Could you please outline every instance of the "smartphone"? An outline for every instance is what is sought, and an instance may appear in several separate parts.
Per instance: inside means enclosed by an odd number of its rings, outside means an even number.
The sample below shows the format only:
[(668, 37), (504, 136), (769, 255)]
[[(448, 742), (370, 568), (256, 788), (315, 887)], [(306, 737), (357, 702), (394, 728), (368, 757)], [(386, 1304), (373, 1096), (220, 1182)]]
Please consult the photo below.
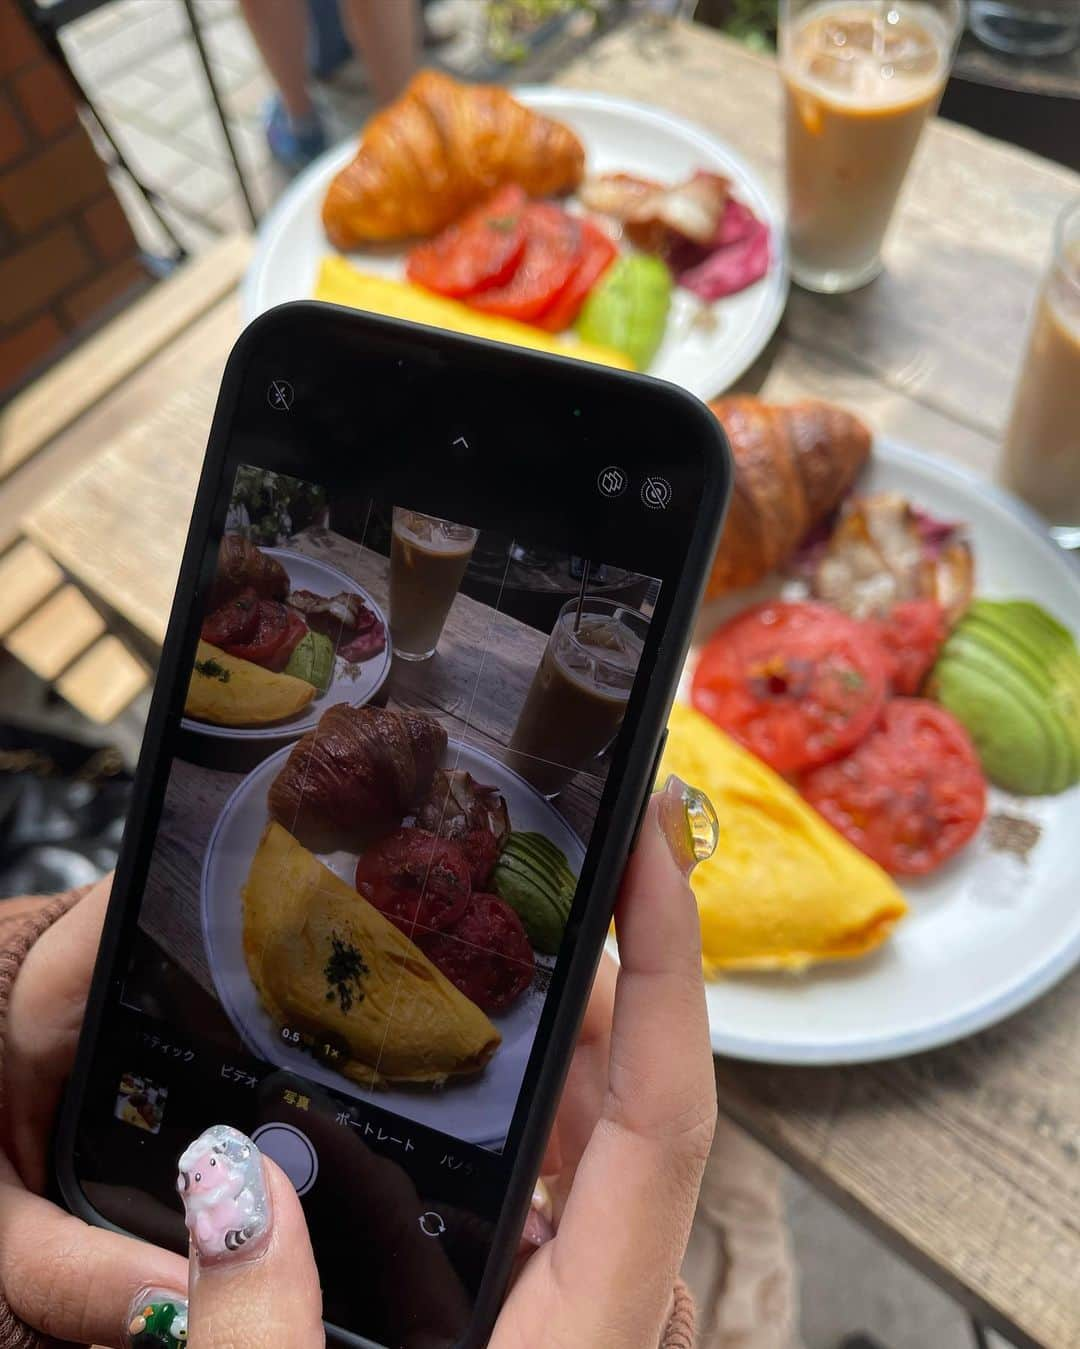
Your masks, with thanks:
[(620, 881), (652, 785), (668, 713), (729, 492), (730, 468), (720, 425), (701, 402), (667, 383), (314, 303), (296, 303), (266, 313), (239, 338), (224, 374), (164, 647), (83, 1034), (56, 1142), (60, 1195), (79, 1216), (184, 1252), (187, 1242), (176, 1186), (177, 1155), (205, 1126), (226, 1121), (252, 1136), (285, 1170), (301, 1196), (319, 1267), (330, 1342), (373, 1347), (482, 1345), (498, 1310)]

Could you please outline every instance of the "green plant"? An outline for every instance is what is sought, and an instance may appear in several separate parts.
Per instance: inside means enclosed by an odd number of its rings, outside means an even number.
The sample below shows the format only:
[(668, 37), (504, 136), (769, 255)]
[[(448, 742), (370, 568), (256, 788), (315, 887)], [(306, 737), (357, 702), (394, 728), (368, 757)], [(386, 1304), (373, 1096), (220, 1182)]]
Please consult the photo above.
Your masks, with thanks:
[(605, 0), (488, 0), (487, 21), (487, 48), (493, 58), (500, 61), (521, 61), (528, 53), (527, 35), (548, 22), (579, 11), (595, 19), (606, 6)]
[(775, 46), (778, 20), (778, 0), (731, 0), (731, 12), (724, 25), (724, 30), (753, 48), (761, 50), (769, 50)]

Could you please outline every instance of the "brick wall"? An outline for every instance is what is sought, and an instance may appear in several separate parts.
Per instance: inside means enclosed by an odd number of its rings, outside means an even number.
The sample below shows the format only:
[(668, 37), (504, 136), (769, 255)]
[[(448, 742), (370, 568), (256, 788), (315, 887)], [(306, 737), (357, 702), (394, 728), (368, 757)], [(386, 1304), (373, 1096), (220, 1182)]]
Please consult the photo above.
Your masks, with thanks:
[(112, 191), (103, 166), (78, 118), (72, 94), (13, 0), (0, 0), (0, 399), (59, 354), (85, 329), (148, 282), (131, 229)]

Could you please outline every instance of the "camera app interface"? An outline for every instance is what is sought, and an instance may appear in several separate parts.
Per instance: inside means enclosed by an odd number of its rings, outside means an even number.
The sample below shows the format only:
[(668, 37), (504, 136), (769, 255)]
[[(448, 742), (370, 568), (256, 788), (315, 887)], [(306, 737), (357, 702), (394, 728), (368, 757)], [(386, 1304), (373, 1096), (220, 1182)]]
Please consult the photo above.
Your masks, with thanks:
[[(199, 596), (199, 630), (117, 1011), (122, 1029), (103, 1049), (115, 1059), (102, 1151), (130, 1147), (138, 1125), (161, 1150), (147, 1153), (145, 1189), (169, 1207), (173, 1154), (210, 1109), (246, 1129), (284, 1165), (303, 1197), (321, 1266), (338, 1259), (345, 1193), (358, 1251), (374, 1227), (382, 1238), (334, 1291), (327, 1278), (327, 1316), (386, 1343), (431, 1342), (431, 1287), (450, 1344), (463, 1323), (481, 1276), (508, 1166), (557, 992), (560, 954), (602, 795), (660, 590), (659, 580), (604, 562), (415, 510), (408, 502), (349, 496), (248, 464), (230, 480), (224, 530)], [(349, 1301), (402, 1282), (412, 1310), (361, 1312)]]

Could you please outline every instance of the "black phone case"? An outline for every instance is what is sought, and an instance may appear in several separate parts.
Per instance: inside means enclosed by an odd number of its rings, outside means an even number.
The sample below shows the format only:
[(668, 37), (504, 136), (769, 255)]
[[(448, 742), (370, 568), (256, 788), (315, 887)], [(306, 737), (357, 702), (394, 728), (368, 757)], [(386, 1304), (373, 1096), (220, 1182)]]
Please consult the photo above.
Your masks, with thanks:
[[(611, 919), (621, 875), (640, 826), (663, 745), (666, 724), (729, 499), (732, 473), (730, 452), (719, 422), (699, 400), (676, 386), (644, 376), (595, 367), (598, 392), (606, 381), (615, 397), (628, 380), (645, 387), (657, 400), (681, 404), (699, 420), (706, 468), (692, 536), (685, 555), (684, 571), (647, 689), (612, 813), (613, 823), (603, 841), (593, 885), (583, 905), (583, 917), (528, 1118), (492, 1242), (491, 1255), (474, 1306), (472, 1324), (458, 1349), (485, 1345), (498, 1314), (544, 1150)], [(339, 322), (343, 313), (377, 342), (381, 333), (400, 339), (422, 333), (425, 346), (434, 341), (432, 332), (402, 321), (372, 316), (313, 301), (299, 301), (274, 308), (252, 322), (238, 338), (227, 363), (217, 401), (135, 779), (132, 800), (74, 1066), (64, 1098), (54, 1144), (54, 1174), (60, 1200), (76, 1215), (97, 1226), (124, 1232), (95, 1209), (79, 1185), (74, 1160), (78, 1124), (89, 1076), (89, 1065), (111, 979), (137, 850), (146, 822), (148, 780), (161, 748), (172, 692), (179, 677), (187, 677), (179, 665), (203, 559), (205, 539), (246, 363), (266, 329), (331, 312)], [(493, 364), (545, 365), (549, 373), (562, 367), (580, 381), (583, 363), (451, 333), (438, 334), (447, 349), (490, 355)], [(327, 1324), (327, 1343), (385, 1349), (372, 1341)]]

